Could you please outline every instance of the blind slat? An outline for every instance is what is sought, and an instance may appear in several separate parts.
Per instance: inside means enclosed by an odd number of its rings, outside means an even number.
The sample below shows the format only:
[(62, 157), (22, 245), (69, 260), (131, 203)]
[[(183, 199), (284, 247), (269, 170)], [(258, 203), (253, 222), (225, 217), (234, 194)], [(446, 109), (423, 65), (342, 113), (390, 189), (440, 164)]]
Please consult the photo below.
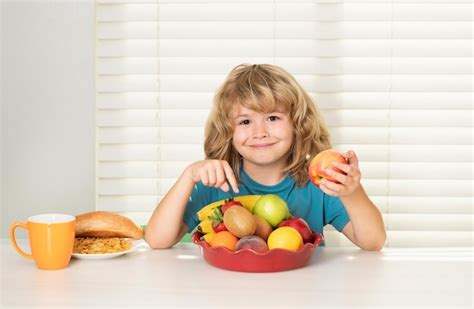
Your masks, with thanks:
[(388, 21), (376, 22), (309, 22), (255, 21), (246, 22), (238, 21), (231, 22), (227, 21), (198, 21), (192, 22), (181, 21), (173, 22), (105, 22), (98, 25), (97, 34), (98, 39), (155, 39), (158, 35), (164, 39), (241, 39), (245, 38), (262, 39), (271, 39), (275, 37), (281, 39), (388, 39), (392, 37), (396, 39), (470, 39), (472, 35), (471, 23), (458, 21), (438, 22), (398, 22), (392, 23)]
[[(361, 144), (334, 144), (334, 148), (341, 151), (352, 149), (356, 151), (359, 157), (369, 161), (386, 161), (389, 153), (392, 161), (419, 162), (452, 162), (453, 154), (455, 154), (456, 162), (472, 162), (472, 146), (467, 144), (465, 145), (405, 145), (369, 144), (365, 145)], [(194, 155), (196, 151), (200, 153), (203, 150), (201, 144), (171, 144), (157, 145), (154, 143), (148, 145), (136, 144), (120, 144), (110, 145), (104, 144), (99, 146), (98, 159), (101, 161), (152, 161), (158, 159), (158, 149), (164, 151), (166, 155), (162, 159), (166, 161), (171, 161), (180, 160), (185, 161), (202, 159), (201, 155)], [(190, 156), (188, 159), (179, 159), (184, 151)], [(178, 157), (173, 157), (174, 152)]]
[[(327, 76), (295, 75), (294, 77), (305, 87), (310, 91), (317, 92), (365, 92), (369, 91), (382, 92), (394, 91), (409, 92), (444, 92), (448, 91), (455, 92), (469, 92), (471, 88), (472, 75), (456, 75), (398, 75), (394, 76), (386, 75), (335, 75)], [(158, 86), (162, 91), (180, 92), (184, 92), (188, 91), (195, 92), (203, 91), (208, 92), (212, 92), (216, 90), (216, 85), (218, 81), (223, 80), (224, 76), (216, 75), (203, 76), (195, 75), (161, 75), (158, 82), (158, 76), (150, 75), (130, 75), (126, 76), (102, 76), (97, 83), (97, 91), (102, 92), (149, 92), (158, 91)]]
[[(473, 168), (473, 163), (461, 163), (457, 164), (456, 169), (452, 169), (452, 163), (448, 162), (417, 163), (399, 162), (363, 162), (360, 163), (361, 170), (363, 170), (365, 179), (385, 179), (389, 176), (393, 179), (404, 179), (417, 180), (432, 179), (440, 175), (446, 178), (456, 180), (467, 180), (471, 179), (471, 172)], [(155, 178), (161, 176), (167, 178), (175, 178), (179, 177), (184, 169), (193, 162), (187, 161), (173, 161), (169, 162), (163, 161), (127, 162), (101, 162), (98, 171), (98, 176), (102, 178)]]
[[(401, 127), (470, 127), (472, 126), (472, 117), (468, 110), (431, 110), (427, 111), (423, 110), (387, 110), (383, 109), (377, 110), (344, 110), (326, 110), (322, 112), (328, 126), (333, 127), (388, 127), (389, 124), (392, 128)], [(179, 109), (173, 109), (153, 110), (149, 109), (141, 110), (129, 110), (115, 110), (99, 111), (97, 114), (97, 125), (100, 127), (112, 127), (137, 126), (142, 127), (155, 126), (158, 119), (163, 127), (189, 127), (202, 126), (205, 122), (210, 110), (200, 109), (185, 110)]]
[[(368, 146), (379, 144), (397, 144), (401, 146), (406, 145), (440, 145), (444, 144), (449, 145), (470, 145), (470, 140), (472, 137), (472, 130), (469, 128), (418, 128), (414, 127), (410, 128), (401, 128), (375, 127), (377, 132), (371, 133), (375, 129), (372, 127), (335, 127), (329, 129), (336, 147), (343, 151), (343, 147), (338, 147), (337, 144), (365, 144)], [(130, 131), (118, 130), (125, 141), (132, 143), (153, 143), (158, 141), (158, 136), (160, 136), (161, 142), (165, 144), (192, 144), (199, 143), (203, 141), (202, 135), (204, 131), (203, 127), (194, 127), (192, 126), (185, 128), (175, 126), (171, 127), (162, 127), (160, 131), (160, 135), (152, 129), (148, 130), (142, 129), (141, 131), (146, 132), (144, 136), (135, 138)], [(391, 152), (403, 158), (412, 157), (423, 159), (423, 153), (429, 152), (425, 147), (420, 154), (413, 151), (404, 154), (397, 152), (396, 148)], [(447, 150), (440, 154), (429, 154), (429, 156), (439, 158), (440, 161), (447, 161), (452, 160), (453, 152), (447, 146)], [(469, 154), (472, 149), (465, 147), (465, 154), (457, 155), (455, 157), (464, 158)], [(106, 131), (101, 131), (99, 135), (102, 140)], [(434, 136), (427, 138), (427, 131), (432, 132)], [(457, 136), (457, 140), (453, 140), (451, 136)], [(182, 135), (177, 137), (177, 133)], [(352, 147), (357, 149), (360, 147)]]
[[(299, 3), (318, 3), (325, 4), (348, 3), (415, 3), (419, 4), (428, 3), (446, 3), (446, 0), (376, 0), (298, 0)], [(110, 4), (133, 3), (153, 3), (164, 4), (189, 3), (190, 0), (96, 0), (96, 3), (101, 4)], [(242, 4), (251, 3), (293, 3), (293, 0), (192, 0), (195, 3), (238, 3)], [(471, 0), (454, 0), (449, 3), (471, 3)]]
[[(288, 58), (276, 58), (275, 62), (284, 67), (294, 75), (309, 75), (368, 74), (389, 74), (391, 69), (395, 74), (418, 74), (422, 75), (435, 74), (462, 75), (471, 73), (471, 66), (472, 59), (467, 57), (451, 58), (447, 57), (441, 58), (437, 57), (431, 58), (402, 58), (392, 59), (388, 57), (375, 57), (369, 58), (365, 57), (317, 58)], [(183, 58), (161, 57), (159, 61), (160, 71), (160, 76), (174, 74), (213, 74), (224, 75), (234, 67), (236, 62), (241, 61), (252, 63), (267, 63), (272, 62), (272, 58), (249, 58), (245, 59), (239, 58)], [(153, 75), (158, 70), (158, 61), (157, 57), (139, 58), (131, 58), (124, 62), (122, 58), (110, 57), (98, 58), (97, 67), (99, 75), (117, 75), (121, 74), (134, 75)]]
[[(395, 93), (373, 92), (346, 92), (330, 93), (314, 92), (310, 94), (315, 100), (322, 110), (331, 109), (387, 109), (391, 106), (395, 110), (402, 109), (406, 110), (417, 109), (431, 110), (432, 109), (451, 110), (472, 109), (472, 94), (469, 92), (458, 93), (440, 92), (433, 93), (425, 92), (416, 92), (409, 93), (399, 92)], [(213, 92), (162, 92), (158, 93), (152, 92), (114, 93), (97, 93), (97, 105), (100, 110), (105, 109), (156, 109), (158, 100), (162, 109), (210, 109), (213, 96)]]
[[(362, 182), (368, 194), (372, 196), (386, 196), (390, 191), (390, 196), (396, 196), (405, 197), (409, 196), (420, 197), (433, 197), (437, 196), (454, 197), (470, 197), (472, 190), (472, 184), (466, 180), (445, 179), (441, 180), (425, 179), (420, 180), (406, 179), (392, 179), (389, 181), (385, 179), (363, 179)], [(160, 178), (159, 181), (155, 178), (111, 179), (107, 179), (103, 178), (98, 180), (98, 195), (147, 195), (156, 194), (163, 195), (171, 188), (175, 181), (175, 178)]]
[[(275, 56), (284, 57), (386, 57), (392, 55), (396, 57), (471, 57), (471, 40), (465, 39), (451, 39), (447, 45), (445, 40), (378, 40), (374, 39), (366, 40), (310, 40), (294, 39), (290, 40), (280, 39), (275, 40), (265, 39), (247, 39), (231, 40), (227, 39), (213, 40), (208, 39), (192, 40), (160, 39), (160, 55), (164, 57), (271, 57), (274, 53), (273, 45), (275, 45)], [(154, 40), (97, 40), (97, 56), (102, 57), (155, 57), (158, 53), (158, 43)]]
[(386, 228), (392, 231), (407, 231), (405, 230), (414, 231), (472, 231), (472, 224), (474, 217), (473, 215), (459, 214), (391, 214), (385, 215)]
[(397, 3), (393, 4), (393, 16), (391, 3), (334, 3), (330, 4), (312, 3), (300, 3), (296, 5), (289, 3), (284, 3), (273, 5), (273, 3), (247, 3), (243, 5), (236, 3), (228, 3), (224, 4), (216, 3), (185, 3), (179, 4), (163, 3), (158, 11), (157, 4), (135, 4), (97, 5), (97, 19), (102, 22), (109, 21), (153, 21), (158, 19), (164, 21), (274, 21), (274, 10), (276, 20), (285, 21), (342, 21), (346, 20), (355, 21), (378, 21), (391, 20), (392, 16), (395, 21), (471, 21), (470, 5), (462, 3), (431, 3), (427, 4), (419, 3), (411, 4)]

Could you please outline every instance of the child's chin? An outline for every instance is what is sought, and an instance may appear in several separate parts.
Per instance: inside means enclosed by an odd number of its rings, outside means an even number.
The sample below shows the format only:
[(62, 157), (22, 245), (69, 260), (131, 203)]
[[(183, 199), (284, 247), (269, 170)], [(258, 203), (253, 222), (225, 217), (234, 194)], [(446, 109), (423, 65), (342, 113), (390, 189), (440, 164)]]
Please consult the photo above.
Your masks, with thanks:
[(248, 160), (255, 165), (262, 166), (262, 167), (267, 166), (273, 165), (278, 163), (280, 161), (274, 158), (265, 159), (261, 158), (258, 158), (254, 160)]

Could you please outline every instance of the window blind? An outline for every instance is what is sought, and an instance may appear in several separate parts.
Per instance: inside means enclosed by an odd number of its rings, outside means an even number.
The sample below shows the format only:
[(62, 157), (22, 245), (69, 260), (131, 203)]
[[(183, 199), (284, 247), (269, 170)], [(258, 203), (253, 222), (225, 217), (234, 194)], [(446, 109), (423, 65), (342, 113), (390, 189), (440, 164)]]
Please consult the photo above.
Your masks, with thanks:
[[(157, 203), (188, 164), (203, 157), (203, 127), (211, 106), (213, 94), (233, 67), (241, 63), (272, 63), (286, 68), (316, 100), (328, 123), (335, 148), (342, 151), (352, 149), (358, 154), (364, 187), (383, 214), (388, 234), (387, 246), (473, 246), (472, 153), (472, 6), (471, 1), (395, 0), (363, 1), (215, 0), (198, 1), (118, 0), (96, 0), (97, 209), (120, 212), (145, 225)], [(328, 246), (344, 246), (352, 244), (330, 226), (325, 232)]]

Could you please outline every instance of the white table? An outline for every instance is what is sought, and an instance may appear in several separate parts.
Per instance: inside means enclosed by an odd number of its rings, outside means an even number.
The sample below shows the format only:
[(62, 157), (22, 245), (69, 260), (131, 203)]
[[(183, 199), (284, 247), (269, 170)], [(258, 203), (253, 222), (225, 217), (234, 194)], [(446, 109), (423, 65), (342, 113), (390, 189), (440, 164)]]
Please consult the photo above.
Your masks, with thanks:
[[(381, 252), (367, 252), (350, 248), (318, 248), (308, 266), (297, 270), (275, 273), (244, 273), (222, 270), (209, 265), (202, 259), (199, 247), (193, 244), (179, 244), (170, 250), (151, 250), (147, 248), (112, 259), (91, 261), (73, 259), (67, 269), (52, 271), (38, 270), (32, 262), (18, 255), (7, 239), (1, 239), (2, 271), (2, 308), (17, 306), (106, 307), (130, 306), (135, 308), (148, 306), (161, 307), (227, 307), (231, 306), (246, 307), (268, 306), (290, 308), (305, 306), (380, 307), (384, 306), (401, 307), (406, 306), (431, 308), (460, 306), (469, 308), (473, 306), (472, 291), (473, 285), (472, 281), (473, 259), (472, 248), (440, 249), (385, 249)], [(25, 240), (20, 242), (23, 248), (28, 244)]]

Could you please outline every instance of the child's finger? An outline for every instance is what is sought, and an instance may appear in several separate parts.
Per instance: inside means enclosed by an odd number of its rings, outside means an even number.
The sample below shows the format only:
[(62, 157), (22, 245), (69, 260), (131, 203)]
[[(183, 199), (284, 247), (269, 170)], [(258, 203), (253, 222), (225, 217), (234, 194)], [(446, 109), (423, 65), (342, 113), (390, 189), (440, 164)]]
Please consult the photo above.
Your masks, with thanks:
[(239, 191), (237, 181), (234, 174), (232, 169), (228, 163), (226, 161), (223, 165), (225, 174), (228, 181), (232, 188), (235, 193), (238, 193)]
[(352, 168), (351, 165), (338, 162), (333, 162), (332, 165), (342, 171), (348, 175), (349, 175), (350, 172)]
[(341, 185), (325, 179), (323, 179), (322, 181), (321, 179), (321, 184), (322, 184), (327, 188), (332, 191), (338, 194), (339, 194), (340, 190), (341, 192), (342, 187)]
[(206, 170), (202, 170), (200, 173), (200, 179), (202, 184), (206, 186), (210, 185), (209, 184), (209, 181), (208, 174)]
[(222, 186), (226, 181), (225, 174), (222, 166), (221, 165), (217, 165), (215, 170), (216, 176), (217, 177), (215, 187), (218, 188)]
[(319, 188), (326, 194), (332, 196), (338, 196), (337, 193), (331, 190), (322, 183), (321, 183)]
[(348, 152), (343, 153), (343, 156), (347, 159), (347, 163), (350, 164), (352, 164), (358, 166), (358, 158), (353, 150), (346, 151)]
[(208, 180), (209, 178), (208, 185), (211, 186), (215, 186), (216, 184), (216, 175), (215, 170), (211, 169), (209, 169), (208, 172)]
[(349, 179), (346, 175), (342, 174), (331, 169), (327, 169), (326, 172), (328, 175), (335, 179), (339, 182), (345, 185), (348, 183)]
[(337, 162), (332, 162), (333, 166), (344, 172), (346, 175), (350, 176), (354, 176), (358, 174), (359, 172), (358, 166), (357, 166), (350, 164), (345, 164)]
[(226, 182), (224, 182), (220, 187), (220, 189), (224, 191), (224, 192), (228, 192), (230, 188), (229, 189), (229, 184)]
[(349, 163), (358, 166), (359, 160), (358, 162), (358, 158), (355, 152), (351, 150), (348, 151), (348, 152), (350, 156), (349, 159)]

